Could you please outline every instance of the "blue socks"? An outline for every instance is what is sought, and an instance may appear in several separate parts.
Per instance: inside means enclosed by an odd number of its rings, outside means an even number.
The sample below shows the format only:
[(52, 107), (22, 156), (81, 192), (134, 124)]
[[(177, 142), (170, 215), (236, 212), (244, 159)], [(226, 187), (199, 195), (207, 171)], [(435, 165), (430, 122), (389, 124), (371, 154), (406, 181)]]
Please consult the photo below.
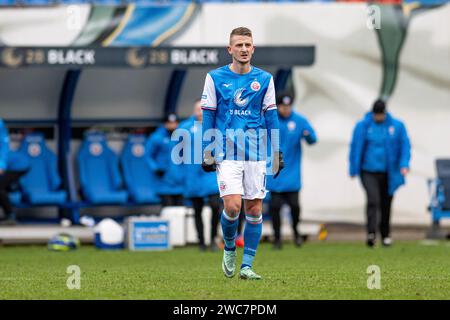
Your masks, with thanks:
[(262, 214), (257, 217), (250, 215), (246, 215), (246, 222), (244, 232), (244, 253), (242, 262), (241, 269), (247, 266), (251, 268), (256, 252), (257, 248), (261, 238), (262, 232)]
[[(247, 215), (246, 213), (246, 222), (244, 232), (244, 253), (241, 268), (247, 267), (252, 267), (253, 262), (262, 234), (262, 213), (257, 216)], [(221, 224), (224, 241), (225, 243), (224, 250), (229, 251), (235, 251), (236, 249), (235, 240), (237, 235), (237, 231), (239, 220), (239, 215), (233, 218), (227, 215), (224, 210), (221, 216)]]
[(239, 215), (233, 218), (227, 215), (225, 211), (224, 210), (221, 216), (221, 222), (222, 232), (225, 244), (224, 249), (227, 251), (236, 251), (235, 240), (237, 234), (237, 230), (239, 222)]

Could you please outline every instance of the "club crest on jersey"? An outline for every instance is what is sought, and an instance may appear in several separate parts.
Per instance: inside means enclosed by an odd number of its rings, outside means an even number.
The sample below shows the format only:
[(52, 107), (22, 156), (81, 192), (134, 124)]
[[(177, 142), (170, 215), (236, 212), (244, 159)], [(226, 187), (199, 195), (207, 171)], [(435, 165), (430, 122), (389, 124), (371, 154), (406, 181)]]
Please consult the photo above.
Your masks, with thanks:
[(289, 121), (287, 125), (289, 131), (291, 131), (295, 130), (296, 126), (296, 123), (293, 121)]
[(395, 130), (394, 126), (390, 126), (389, 128), (389, 132), (391, 136), (393, 136), (395, 132)]
[(226, 185), (224, 181), (220, 181), (219, 183), (219, 187), (221, 191), (224, 191), (226, 189)]
[(255, 80), (255, 81), (252, 82), (250, 86), (253, 91), (259, 91), (261, 87), (261, 86), (259, 82)]
[(247, 103), (248, 102), (248, 98), (242, 99), (241, 97), (243, 93), (245, 90), (245, 88), (240, 88), (236, 90), (234, 96), (234, 100), (233, 100), (236, 105), (240, 107), (244, 107)]

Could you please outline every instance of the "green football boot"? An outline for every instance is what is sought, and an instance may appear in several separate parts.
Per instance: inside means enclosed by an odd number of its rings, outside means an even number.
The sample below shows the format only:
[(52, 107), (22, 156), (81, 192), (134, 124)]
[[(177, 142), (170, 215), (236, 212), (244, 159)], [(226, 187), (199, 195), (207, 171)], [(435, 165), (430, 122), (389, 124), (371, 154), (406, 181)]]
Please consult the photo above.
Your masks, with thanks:
[(224, 253), (222, 263), (222, 269), (226, 277), (231, 278), (235, 275), (236, 267), (236, 251), (230, 251), (224, 250)]
[(251, 280), (261, 280), (262, 278), (262, 277), (254, 272), (251, 267), (246, 266), (240, 270), (240, 279)]

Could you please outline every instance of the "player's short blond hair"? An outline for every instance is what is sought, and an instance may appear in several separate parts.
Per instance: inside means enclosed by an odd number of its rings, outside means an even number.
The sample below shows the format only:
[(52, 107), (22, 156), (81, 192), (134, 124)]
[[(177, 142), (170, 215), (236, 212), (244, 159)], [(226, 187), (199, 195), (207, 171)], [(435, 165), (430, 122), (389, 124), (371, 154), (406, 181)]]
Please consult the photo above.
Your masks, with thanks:
[(230, 44), (231, 42), (231, 38), (234, 36), (247, 36), (252, 38), (252, 32), (249, 28), (243, 27), (240, 27), (233, 29), (230, 34)]

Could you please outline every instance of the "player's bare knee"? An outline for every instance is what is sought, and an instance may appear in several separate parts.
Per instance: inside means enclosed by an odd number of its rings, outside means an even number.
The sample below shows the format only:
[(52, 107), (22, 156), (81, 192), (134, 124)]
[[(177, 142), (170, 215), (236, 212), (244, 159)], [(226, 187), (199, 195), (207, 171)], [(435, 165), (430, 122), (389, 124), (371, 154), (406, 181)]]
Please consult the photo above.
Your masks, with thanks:
[(250, 200), (252, 201), (246, 201), (245, 208), (245, 213), (250, 215), (255, 216), (260, 215), (262, 212), (262, 201)]
[(250, 215), (254, 217), (260, 216), (262, 213), (260, 209), (256, 208), (252, 208), (252, 209), (246, 211), (246, 215)]
[(238, 195), (228, 195), (223, 198), (224, 202), (224, 207), (225, 211), (230, 217), (234, 217), (238, 216), (241, 210), (241, 197)]
[(238, 216), (241, 210), (241, 207), (240, 202), (230, 202), (225, 205), (225, 211), (229, 216), (234, 218), (234, 217)]

